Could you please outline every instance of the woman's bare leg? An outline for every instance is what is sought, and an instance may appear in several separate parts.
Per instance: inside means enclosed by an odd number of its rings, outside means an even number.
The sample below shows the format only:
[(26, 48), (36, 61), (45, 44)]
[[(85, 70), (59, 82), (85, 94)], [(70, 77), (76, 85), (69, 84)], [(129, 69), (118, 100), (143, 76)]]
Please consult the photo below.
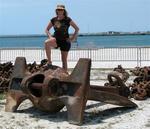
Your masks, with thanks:
[(61, 57), (62, 63), (62, 67), (66, 72), (68, 67), (67, 65), (67, 62), (68, 52), (66, 51), (61, 51)]
[(57, 39), (53, 38), (51, 39), (47, 39), (45, 42), (45, 48), (46, 54), (48, 61), (49, 65), (50, 64), (52, 63), (51, 58), (51, 48), (53, 47), (57, 47), (56, 40)]

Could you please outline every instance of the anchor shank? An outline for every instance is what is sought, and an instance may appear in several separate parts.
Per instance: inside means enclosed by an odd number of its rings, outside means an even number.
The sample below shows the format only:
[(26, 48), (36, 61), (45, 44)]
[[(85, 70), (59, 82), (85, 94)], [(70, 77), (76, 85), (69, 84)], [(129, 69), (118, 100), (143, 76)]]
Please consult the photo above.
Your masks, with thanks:
[(99, 91), (94, 89), (90, 89), (88, 99), (91, 100), (100, 101), (102, 102), (116, 105), (128, 107), (137, 107), (137, 105), (131, 101), (129, 100), (125, 97), (112, 93), (104, 91)]

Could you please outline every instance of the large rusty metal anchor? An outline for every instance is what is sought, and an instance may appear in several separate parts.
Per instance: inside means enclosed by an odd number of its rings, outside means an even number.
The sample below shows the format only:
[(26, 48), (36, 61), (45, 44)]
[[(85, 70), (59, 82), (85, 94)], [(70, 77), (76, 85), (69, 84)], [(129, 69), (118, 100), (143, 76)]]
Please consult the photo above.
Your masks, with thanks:
[(68, 122), (74, 124), (81, 125), (83, 121), (83, 115), (86, 105), (87, 100), (92, 100), (99, 101), (111, 104), (128, 107), (136, 107), (137, 105), (129, 100), (126, 96), (125, 98), (120, 91), (119, 87), (110, 87), (102, 86), (90, 85), (90, 79), (91, 59), (79, 59), (79, 60), (74, 69), (70, 75), (60, 68), (54, 69), (56, 70), (51, 69), (44, 71), (40, 71), (33, 74), (27, 72), (26, 67), (26, 61), (24, 57), (18, 57), (16, 60), (13, 73), (9, 87), (7, 95), (7, 101), (6, 105), (5, 110), (13, 112), (16, 111), (21, 102), (27, 99), (31, 100), (34, 106), (39, 109), (44, 111), (51, 112), (57, 112), (61, 110), (66, 105), (68, 116)]

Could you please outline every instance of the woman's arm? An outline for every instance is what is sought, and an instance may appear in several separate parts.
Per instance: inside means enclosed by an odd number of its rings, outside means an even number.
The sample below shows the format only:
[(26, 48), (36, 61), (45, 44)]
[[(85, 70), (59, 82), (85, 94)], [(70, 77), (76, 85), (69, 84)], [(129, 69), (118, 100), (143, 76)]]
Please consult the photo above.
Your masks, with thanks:
[(51, 22), (50, 21), (45, 30), (45, 32), (50, 39), (52, 37), (50, 32), (49, 31), (52, 27), (53, 26)]
[(74, 21), (71, 21), (70, 24), (74, 29), (75, 30), (73, 34), (70, 39), (71, 41), (71, 42), (75, 40), (76, 40), (77, 36), (78, 36), (79, 28), (75, 23)]

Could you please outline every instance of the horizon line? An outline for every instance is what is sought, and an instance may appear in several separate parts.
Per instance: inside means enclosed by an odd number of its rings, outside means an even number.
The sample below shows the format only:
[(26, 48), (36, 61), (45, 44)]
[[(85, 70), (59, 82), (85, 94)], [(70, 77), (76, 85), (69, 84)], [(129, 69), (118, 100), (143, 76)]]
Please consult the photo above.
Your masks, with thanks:
[[(98, 32), (84, 33), (79, 33), (78, 36), (91, 36), (89, 35), (93, 36), (97, 36), (95, 35), (99, 36), (103, 36), (108, 35), (106, 36), (113, 35), (140, 35), (144, 34), (147, 35), (145, 34), (149, 35), (150, 33), (150, 31), (140, 31), (130, 32), (116, 31), (107, 31), (105, 32)], [(39, 37), (39, 36), (43, 37), (47, 37), (47, 35), (45, 34), (6, 34), (8, 35), (3, 34), (5, 35), (0, 35), (1, 39), (3, 37), (29, 37), (27, 36), (32, 37)], [(69, 34), (72, 35), (72, 34), (73, 33)]]

